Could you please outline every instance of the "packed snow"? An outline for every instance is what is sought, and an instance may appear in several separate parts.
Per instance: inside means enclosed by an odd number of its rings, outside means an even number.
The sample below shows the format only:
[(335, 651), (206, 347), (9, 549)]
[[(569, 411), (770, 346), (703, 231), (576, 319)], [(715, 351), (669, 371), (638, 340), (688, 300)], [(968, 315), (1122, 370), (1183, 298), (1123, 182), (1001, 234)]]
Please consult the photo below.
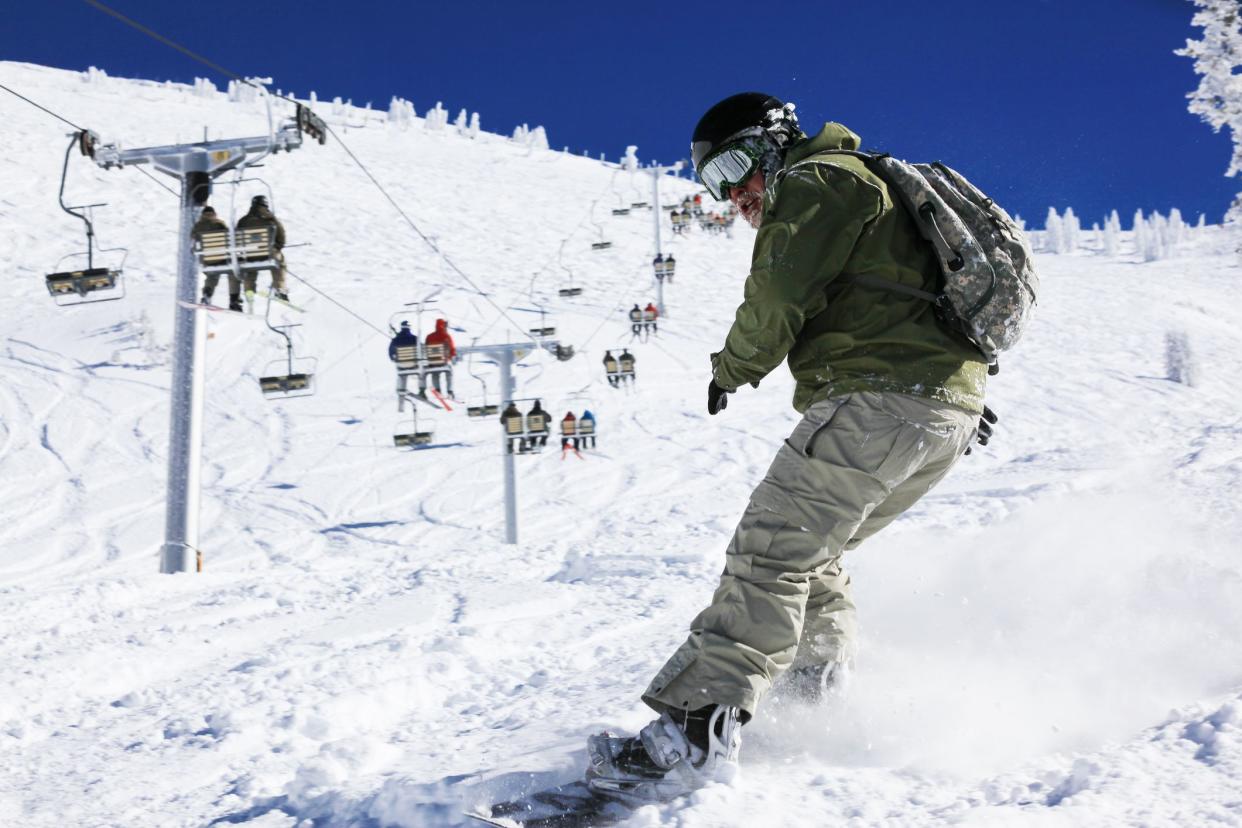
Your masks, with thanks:
[[(288, 232), (292, 292), (299, 355), (318, 359), (316, 395), (276, 402), (263, 399), (256, 378), (283, 353), (281, 340), (256, 319), (209, 315), (200, 574), (160, 575), (178, 202), (146, 176), (69, 157), (68, 202), (109, 204), (94, 213), (102, 246), (127, 248), (124, 300), (58, 309), (42, 283), (61, 257), (84, 248), (82, 228), (55, 201), (69, 127), (5, 93), (0, 246), (11, 294), (0, 310), (0, 824), (18, 826), (451, 826), (498, 797), (578, 777), (590, 732), (636, 729), (650, 718), (637, 696), (710, 596), (741, 507), (796, 418), (783, 368), (713, 418), (704, 412), (709, 353), (719, 347), (740, 297), (754, 232), (662, 234), (679, 264), (657, 338), (631, 343), (626, 310), (654, 299), (652, 213), (610, 211), (652, 197), (650, 172), (546, 149), (546, 141), (467, 129), (424, 129), (424, 118), (320, 102), (317, 107), (420, 228), (486, 296), (442, 262), (333, 141), (270, 157), (239, 186), (221, 180), (211, 202), (225, 215), (267, 190)], [(1044, 280), (1036, 321), (988, 389), (999, 432), (910, 513), (847, 557), (864, 630), (853, 695), (834, 710), (770, 704), (745, 728), (740, 779), (634, 815), (631, 826), (1242, 825), (1242, 414), (1242, 312), (1235, 244), (1221, 227), (1189, 228), (1176, 256), (1147, 262), (1131, 236), (1037, 260)], [(517, 367), (518, 397), (541, 399), (555, 420), (588, 407), (598, 416), (598, 450), (562, 459), (558, 448), (517, 460), (521, 543), (504, 545), (499, 422), (422, 409), (418, 423), (436, 428), (432, 449), (394, 449), (398, 415), (385, 334), (391, 321), (449, 319), (458, 344), (518, 341), (542, 310), (577, 356), (564, 363), (536, 350)], [(265, 133), (269, 122), (262, 99), (196, 88), (0, 62), (0, 82), (128, 147)], [(462, 361), (455, 372), (458, 397), (498, 401), (495, 366)], [(601, 365), (604, 349), (629, 345), (638, 361), (632, 390), (609, 388)], [(663, 180), (666, 204), (696, 191), (687, 179)], [(404, 305), (438, 292), (420, 319)], [(570, 281), (585, 288), (580, 298), (557, 296)]]

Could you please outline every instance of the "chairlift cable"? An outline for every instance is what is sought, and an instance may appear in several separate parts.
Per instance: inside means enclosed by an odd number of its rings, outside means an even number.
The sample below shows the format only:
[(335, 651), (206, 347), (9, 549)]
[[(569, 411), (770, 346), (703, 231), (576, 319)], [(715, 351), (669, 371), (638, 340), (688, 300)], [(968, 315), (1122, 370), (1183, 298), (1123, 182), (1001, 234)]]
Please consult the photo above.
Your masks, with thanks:
[[(88, 131), (68, 119), (12, 89), (4, 84), (0, 84), (0, 88), (9, 93), (72, 127), (80, 133)], [(179, 195), (174, 190), (155, 177), (141, 165), (136, 165), (131, 167), (149, 178), (165, 190), (174, 195)]]
[(323, 297), (368, 327), (384, 336), (389, 336), (388, 332), (378, 327), (320, 289), (316, 287), (308, 280), (297, 275), (287, 267), (285, 269), (286, 274), (293, 277), (319, 295)]
[(79, 132), (85, 131), (83, 128), (53, 111), (22, 95), (4, 84), (0, 84), (0, 88), (21, 99), (70, 126)]

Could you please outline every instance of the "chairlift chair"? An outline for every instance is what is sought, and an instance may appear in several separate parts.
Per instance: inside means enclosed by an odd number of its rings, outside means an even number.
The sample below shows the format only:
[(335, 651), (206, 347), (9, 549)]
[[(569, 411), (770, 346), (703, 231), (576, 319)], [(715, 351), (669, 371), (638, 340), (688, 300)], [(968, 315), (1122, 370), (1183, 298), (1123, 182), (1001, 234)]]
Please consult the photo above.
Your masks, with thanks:
[(647, 201), (636, 201), (631, 203), (631, 209), (649, 209), (650, 205)]
[(277, 399), (309, 396), (315, 393), (314, 378), (317, 367), (317, 360), (312, 357), (295, 357), (292, 340), (287, 329), (301, 326), (297, 324), (289, 324), (274, 326), (268, 321), (268, 327), (285, 339), (286, 355), (284, 359), (275, 361), (268, 364), (259, 379), (260, 389), (267, 399)]
[[(84, 223), (87, 239), (87, 250), (62, 257), (56, 264), (55, 271), (46, 275), (45, 284), (56, 305), (65, 306), (120, 299), (124, 296), (123, 269), (128, 252), (125, 248), (100, 248), (99, 253), (121, 253), (120, 262), (114, 267), (95, 265), (95, 236), (91, 213), (94, 208), (107, 205), (102, 203), (70, 207), (64, 203), (64, 194), (70, 154), (76, 146), (83, 155), (93, 155), (96, 136), (88, 130), (81, 130), (72, 134), (64, 155), (61, 180), (58, 192), (58, 202), (63, 211)], [(87, 267), (75, 270), (61, 270), (66, 260), (85, 256)]]
[(593, 242), (591, 246), (592, 250), (602, 250), (610, 248), (613, 244), (609, 241), (601, 241), (597, 242)]
[(630, 213), (630, 208), (613, 208), (611, 212), (613, 216), (624, 216)]
[(434, 423), (428, 424), (429, 418), (425, 417), (420, 425), (417, 406), (411, 406), (411, 419), (399, 421), (394, 429), (393, 440), (395, 447), (402, 448), (406, 447), (415, 449), (429, 445), (432, 441), (434, 436)]
[(554, 336), (556, 332), (556, 328), (553, 326), (542, 326), (528, 329), (531, 336), (539, 338), (544, 338)]
[(572, 286), (558, 289), (558, 295), (562, 297), (574, 297), (582, 294), (582, 287)]

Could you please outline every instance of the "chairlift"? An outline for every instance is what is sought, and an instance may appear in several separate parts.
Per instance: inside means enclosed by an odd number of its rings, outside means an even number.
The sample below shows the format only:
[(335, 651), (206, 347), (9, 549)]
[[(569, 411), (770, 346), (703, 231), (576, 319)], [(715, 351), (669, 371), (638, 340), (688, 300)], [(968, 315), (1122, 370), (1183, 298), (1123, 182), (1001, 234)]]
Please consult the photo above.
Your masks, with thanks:
[[(442, 343), (426, 344), (422, 337), (421, 317), (424, 311), (436, 307), (428, 302), (439, 292), (438, 290), (421, 300), (405, 304), (416, 308), (416, 332), (406, 343), (397, 342), (400, 335), (398, 319), (409, 315), (407, 311), (398, 311), (390, 316), (388, 326), (394, 337), (389, 349), (389, 354), (396, 367), (397, 375), (396, 391), (399, 411), (404, 410), (404, 401), (421, 399), (431, 405), (425, 396), (428, 380), (432, 378), (435, 389), (440, 389), (440, 375), (447, 375), (446, 390), (452, 392), (452, 369), (447, 346)], [(419, 390), (416, 394), (408, 390), (409, 377), (417, 377)], [(408, 327), (408, 322), (401, 318), (399, 325)]]
[[(61, 209), (84, 223), (87, 237), (87, 251), (67, 254), (58, 261), (53, 272), (46, 275), (45, 284), (56, 305), (67, 306), (120, 299), (124, 297), (123, 266), (129, 252), (124, 248), (99, 248), (98, 253), (120, 254), (120, 260), (113, 266), (95, 266), (95, 232), (91, 217), (93, 208), (107, 206), (103, 203), (75, 206), (66, 205), (64, 199), (69, 157), (75, 145), (85, 156), (93, 153), (95, 136), (86, 129), (73, 134), (65, 153), (58, 198)], [(86, 268), (73, 270), (62, 270), (66, 260), (86, 258)]]
[(611, 212), (613, 216), (624, 216), (629, 215), (631, 209), (627, 208), (613, 208)]
[(569, 394), (563, 405), (568, 408), (566, 415), (560, 421), (559, 426), (561, 437), (562, 460), (565, 456), (565, 452), (571, 448), (577, 453), (581, 449), (590, 449), (595, 447), (597, 431), (596, 417), (593, 411), (598, 409), (594, 399), (581, 393)]
[(302, 326), (296, 322), (273, 326), (270, 321), (271, 300), (269, 297), (265, 322), (270, 329), (285, 339), (286, 357), (268, 364), (259, 379), (260, 389), (267, 399), (276, 399), (309, 396), (315, 393), (314, 378), (317, 367), (317, 360), (313, 357), (295, 357), (292, 339), (289, 333), (289, 329)]
[(591, 245), (592, 250), (602, 250), (610, 248), (612, 245), (611, 241), (600, 241), (594, 242)]
[(567, 287), (558, 289), (558, 295), (562, 297), (574, 297), (582, 294), (582, 288), (577, 286)]
[(427, 446), (432, 442), (435, 430), (434, 423), (428, 424), (429, 417), (424, 416), (421, 425), (419, 421), (418, 406), (411, 406), (411, 420), (399, 420), (394, 430), (393, 438), (394, 446), (401, 448), (418, 448)]
[(500, 419), (506, 439), (507, 452), (511, 454), (533, 454), (541, 452), (546, 446), (550, 430), (550, 420), (546, 411), (542, 408), (540, 399), (534, 399), (531, 409), (523, 416), (516, 403), (532, 401), (528, 398), (508, 400)]
[[(627, 346), (618, 346), (606, 351), (603, 361), (608, 382), (614, 388), (619, 387), (624, 384), (626, 380), (635, 381), (635, 358), (628, 350)], [(622, 352), (618, 355), (613, 355), (613, 350)]]
[[(562, 263), (560, 266), (566, 272), (568, 277), (565, 285), (557, 290), (560, 297), (574, 297), (582, 294), (582, 287), (575, 284), (574, 274), (572, 269), (566, 266)], [(562, 252), (564, 245), (562, 242)]]
[(631, 209), (650, 209), (650, 204), (646, 201), (635, 201), (630, 204)]

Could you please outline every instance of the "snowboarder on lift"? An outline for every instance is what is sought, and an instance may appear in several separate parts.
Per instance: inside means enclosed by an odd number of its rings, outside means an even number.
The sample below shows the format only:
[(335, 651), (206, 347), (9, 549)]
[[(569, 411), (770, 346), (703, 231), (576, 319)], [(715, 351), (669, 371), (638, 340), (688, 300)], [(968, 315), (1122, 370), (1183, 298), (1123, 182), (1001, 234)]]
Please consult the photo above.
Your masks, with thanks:
[(840, 692), (856, 651), (854, 606), (841, 555), (890, 523), (942, 479), (975, 440), (986, 444), (995, 416), (982, 403), (988, 364), (968, 341), (943, 327), (919, 297), (849, 283), (841, 274), (872, 272), (922, 291), (935, 291), (940, 264), (895, 193), (858, 158), (833, 151), (858, 149), (859, 136), (832, 122), (812, 138), (802, 132), (791, 105), (761, 93), (741, 93), (717, 103), (701, 118), (692, 135), (692, 159), (699, 178), (717, 201), (730, 200), (758, 233), (743, 298), (723, 347), (713, 356), (706, 404), (710, 416), (724, 410), (731, 392), (758, 383), (786, 359), (797, 383), (793, 407), (803, 415), (753, 494), (728, 547), (724, 572), (710, 604), (691, 623), (691, 636), (653, 677), (641, 698), (660, 715), (635, 737), (600, 735), (589, 738), (587, 783), (592, 791), (636, 804), (675, 798), (732, 773), (737, 764), (743, 726), (772, 687), (813, 701)]
[[(204, 234), (215, 232), (228, 232), (228, 225), (217, 216), (216, 210), (207, 204), (202, 210), (199, 218), (192, 227), (191, 237), (197, 243), (201, 243)], [(235, 273), (230, 272), (228, 277), (229, 289), (229, 310), (240, 312), (244, 310), (241, 298), (241, 283)], [(219, 272), (214, 272), (205, 276), (201, 299), (202, 304), (209, 305), (219, 280)]]
[[(250, 209), (237, 223), (236, 230), (239, 232), (246, 229), (270, 228), (273, 234), (273, 258), (278, 265), (272, 272), (272, 297), (288, 303), (289, 299), (286, 289), (285, 272), (285, 262), (283, 251), (286, 241), (285, 231), (282, 224), (271, 210), (265, 196), (260, 195), (253, 197)], [(252, 294), (257, 290), (257, 272), (248, 270), (245, 274), (245, 290)]]
[(666, 273), (665, 260), (663, 254), (658, 254), (653, 261), (654, 274), (657, 281), (662, 281), (665, 277)]
[(673, 254), (670, 253), (665, 259), (664, 268), (664, 273), (666, 281), (670, 284), (672, 284), (675, 273), (676, 261)]
[(546, 412), (542, 409), (540, 402), (537, 398), (526, 416), (526, 431), (528, 435), (529, 444), (532, 448), (536, 446), (543, 447), (547, 444), (549, 428), (549, 418)]

